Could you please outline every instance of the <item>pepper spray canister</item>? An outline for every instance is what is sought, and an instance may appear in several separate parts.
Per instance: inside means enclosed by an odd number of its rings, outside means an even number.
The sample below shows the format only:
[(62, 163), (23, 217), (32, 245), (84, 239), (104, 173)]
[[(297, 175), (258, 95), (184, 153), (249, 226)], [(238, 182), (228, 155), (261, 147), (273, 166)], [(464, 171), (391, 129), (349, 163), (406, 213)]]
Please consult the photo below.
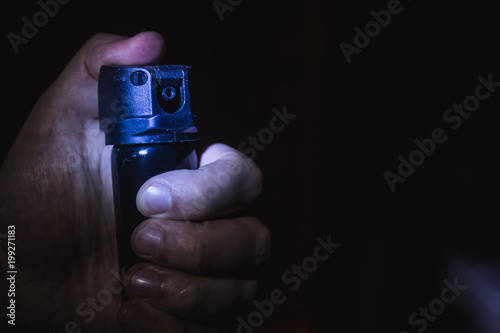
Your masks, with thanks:
[(196, 144), (199, 138), (194, 122), (194, 116), (191, 112), (188, 75), (189, 66), (173, 65), (161, 65), (157, 66), (101, 66), (98, 85), (98, 94), (100, 126), (105, 135), (106, 145), (113, 145), (111, 160), (116, 230), (120, 271), (127, 270), (134, 264), (142, 260), (131, 249), (131, 236), (135, 228), (146, 219), (137, 209), (136, 198), (139, 188), (150, 178), (161, 173), (178, 169), (193, 169), (197, 167)]

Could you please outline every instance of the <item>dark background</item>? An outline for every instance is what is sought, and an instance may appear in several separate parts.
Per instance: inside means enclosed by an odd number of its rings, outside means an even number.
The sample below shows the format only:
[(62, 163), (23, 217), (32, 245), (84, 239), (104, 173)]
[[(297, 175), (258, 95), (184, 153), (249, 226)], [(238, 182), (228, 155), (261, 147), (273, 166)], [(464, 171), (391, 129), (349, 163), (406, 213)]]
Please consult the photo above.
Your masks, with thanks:
[[(271, 289), (283, 289), (287, 299), (255, 332), (417, 332), (408, 322), (408, 316), (440, 295), (444, 278), (465, 283), (456, 262), (499, 265), (497, 171), (498, 118), (500, 87), (454, 132), (442, 121), (443, 112), (473, 93), (480, 75), (500, 81), (498, 36), (499, 21), (493, 4), (486, 2), (453, 2), (438, 5), (431, 1), (401, 1), (403, 9), (348, 65), (338, 45), (343, 41), (353, 45), (354, 26), (362, 27), (372, 19), (369, 11), (385, 9), (388, 1), (304, 1), (290, 0), (244, 1), (220, 21), (211, 1), (178, 1), (102, 2), (73, 0), (59, 8), (59, 13), (15, 54), (4, 37), (4, 103), (1, 136), (3, 158), (39, 95), (51, 84), (82, 44), (95, 33), (102, 32), (131, 35), (147, 29), (162, 33), (168, 43), (165, 63), (190, 65), (191, 93), (194, 112), (199, 115), (200, 128), (207, 140), (223, 142), (235, 146), (269, 125), (273, 107), (298, 116), (255, 157), (264, 173), (264, 193), (258, 202), (244, 213), (256, 215), (271, 227), (274, 243), (272, 258), (257, 271), (261, 288), (256, 300), (268, 299)], [(403, 183), (398, 184), (392, 194), (382, 175), (387, 170), (396, 173), (399, 155), (408, 156), (416, 147), (412, 141), (427, 138), (436, 126), (444, 129), (449, 138)], [(282, 274), (293, 265), (312, 255), (318, 235), (325, 239), (329, 235), (342, 246), (293, 292), (282, 280)], [(462, 295), (427, 327), (426, 332), (479, 332), (465, 307), (469, 298)], [(35, 1), (8, 1), (4, 13), (4, 36), (9, 32), (21, 33), (21, 16), (30, 17), (40, 9)], [(251, 305), (238, 313), (245, 318), (254, 309)]]

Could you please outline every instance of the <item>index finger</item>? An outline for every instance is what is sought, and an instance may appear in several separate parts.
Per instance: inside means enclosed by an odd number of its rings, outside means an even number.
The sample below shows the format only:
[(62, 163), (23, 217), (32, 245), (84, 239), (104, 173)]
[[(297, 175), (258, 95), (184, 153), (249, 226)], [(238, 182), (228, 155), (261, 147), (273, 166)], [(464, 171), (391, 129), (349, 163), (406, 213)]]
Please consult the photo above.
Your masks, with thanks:
[(177, 170), (164, 173), (149, 179), (140, 189), (137, 196), (137, 206), (140, 212), (147, 217), (164, 218), (176, 220), (196, 220), (208, 218), (237, 210), (249, 204), (260, 194), (262, 187), (262, 173), (256, 164), (248, 157), (236, 150), (223, 144), (213, 144), (202, 155), (200, 168), (196, 170)]

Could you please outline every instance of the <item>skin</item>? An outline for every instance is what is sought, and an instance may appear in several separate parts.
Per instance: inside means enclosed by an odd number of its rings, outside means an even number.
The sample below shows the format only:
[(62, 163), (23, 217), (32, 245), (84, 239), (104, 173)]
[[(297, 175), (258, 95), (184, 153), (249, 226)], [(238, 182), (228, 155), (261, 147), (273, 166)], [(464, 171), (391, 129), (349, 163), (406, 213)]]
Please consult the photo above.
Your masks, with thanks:
[[(232, 148), (222, 144), (214, 144), (206, 148), (199, 158), (200, 166), (197, 170), (178, 170), (159, 175), (147, 181), (137, 193), (137, 207), (148, 219), (138, 226), (131, 239), (131, 246), (145, 261), (132, 267), (126, 274), (126, 291), (133, 299), (121, 304), (118, 284), (112, 272), (118, 271), (113, 210), (110, 157), (111, 148), (104, 145), (104, 135), (99, 129), (97, 97), (97, 80), (100, 65), (144, 65), (158, 63), (165, 53), (165, 41), (155, 32), (143, 32), (131, 38), (107, 34), (98, 34), (85, 43), (56, 80), (38, 100), (0, 168), (0, 232), (5, 233), (8, 225), (16, 225), (16, 322), (43, 331), (103, 331), (150, 332), (170, 331), (203, 332), (208, 330), (196, 323), (197, 319), (214, 315), (252, 297), (256, 289), (256, 283), (253, 279), (231, 278), (230, 273), (239, 268), (259, 264), (269, 256), (270, 232), (258, 219), (250, 217), (217, 217), (248, 205), (260, 194), (262, 179), (261, 172), (252, 160)], [(7, 271), (6, 240), (1, 243), (0, 259), (2, 270)], [(76, 309), (89, 311), (84, 315), (79, 314)], [(2, 290), (9, 289), (3, 278)]]

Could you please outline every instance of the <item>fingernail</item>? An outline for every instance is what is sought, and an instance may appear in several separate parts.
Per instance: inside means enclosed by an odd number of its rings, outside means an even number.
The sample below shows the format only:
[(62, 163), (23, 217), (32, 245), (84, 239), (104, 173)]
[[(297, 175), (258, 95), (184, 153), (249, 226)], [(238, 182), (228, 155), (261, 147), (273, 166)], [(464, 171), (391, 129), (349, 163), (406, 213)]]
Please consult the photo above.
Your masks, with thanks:
[(133, 241), (135, 253), (139, 255), (144, 255), (157, 257), (161, 249), (162, 244), (162, 233), (160, 229), (153, 223), (149, 223), (139, 230), (135, 236)]
[(123, 324), (134, 330), (135, 332), (139, 332), (143, 331), (148, 328), (151, 324), (152, 320), (151, 316), (147, 310), (137, 305), (135, 305), (128, 310), (123, 320)]
[(139, 207), (142, 208), (141, 213), (145, 214), (144, 215), (153, 217), (157, 215), (166, 213), (170, 208), (171, 204), (171, 197), (170, 192), (166, 187), (156, 185), (152, 185), (145, 190), (142, 194), (139, 199)]
[(148, 269), (144, 269), (136, 273), (132, 279), (130, 289), (132, 296), (142, 298), (153, 298), (159, 290), (160, 282), (158, 276), (155, 272)]

